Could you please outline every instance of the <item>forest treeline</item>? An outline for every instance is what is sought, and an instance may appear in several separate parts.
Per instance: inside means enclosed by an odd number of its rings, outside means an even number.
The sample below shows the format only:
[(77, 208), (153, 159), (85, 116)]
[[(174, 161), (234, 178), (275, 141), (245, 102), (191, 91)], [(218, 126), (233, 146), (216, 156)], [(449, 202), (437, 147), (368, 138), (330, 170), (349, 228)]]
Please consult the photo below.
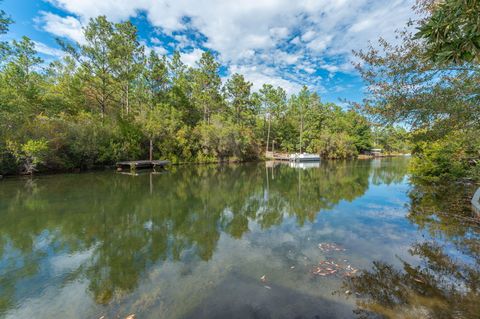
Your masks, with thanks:
[[(30, 173), (36, 170), (65, 170), (110, 165), (120, 160), (149, 158), (150, 144), (155, 159), (160, 158), (175, 162), (214, 162), (228, 160), (248, 161), (261, 158), (267, 148), (287, 152), (303, 151), (320, 154), (325, 158), (345, 158), (352, 157), (375, 146), (394, 152), (407, 150), (406, 138), (408, 134), (404, 129), (392, 127), (373, 127), (367, 118), (354, 110), (347, 110), (333, 103), (323, 103), (319, 95), (305, 87), (296, 94), (289, 96), (283, 88), (266, 84), (257, 92), (252, 91), (252, 84), (240, 74), (234, 74), (224, 81), (221, 76), (221, 66), (213, 53), (206, 51), (192, 68), (184, 64), (178, 51), (169, 56), (161, 56), (141, 43), (135, 26), (131, 22), (113, 23), (102, 16), (90, 20), (83, 30), (85, 41), (80, 44), (58, 40), (65, 55), (48, 64), (39, 57), (35, 48), (35, 42), (26, 37), (2, 44), (0, 78), (0, 174), (17, 173)], [(6, 33), (11, 20), (2, 10), (0, 32)]]

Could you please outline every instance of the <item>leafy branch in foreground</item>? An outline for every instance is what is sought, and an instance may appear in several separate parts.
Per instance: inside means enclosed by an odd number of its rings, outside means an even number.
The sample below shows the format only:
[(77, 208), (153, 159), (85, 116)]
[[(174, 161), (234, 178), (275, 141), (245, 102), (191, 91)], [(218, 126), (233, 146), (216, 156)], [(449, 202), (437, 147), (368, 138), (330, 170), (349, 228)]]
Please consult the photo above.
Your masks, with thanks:
[[(480, 85), (480, 68), (477, 47), (459, 44), (476, 42), (472, 38), (472, 30), (478, 30), (478, 14), (474, 20), (471, 9), (478, 6), (478, 1), (445, 1), (437, 5), (429, 0), (420, 4), (420, 10), (428, 16), (410, 24), (405, 30), (398, 32), (399, 44), (392, 44), (380, 38), (377, 46), (371, 45), (367, 50), (354, 52), (361, 62), (355, 65), (368, 85), (369, 92), (360, 107), (377, 121), (388, 123), (401, 123), (411, 128), (413, 140), (416, 145), (414, 167), (423, 169), (412, 171), (418, 176), (433, 176), (447, 178), (454, 178), (467, 176), (480, 177), (475, 174), (480, 157)], [(452, 17), (449, 25), (439, 24), (438, 17), (450, 16), (455, 4), (459, 18)], [(462, 47), (453, 55), (445, 54), (445, 48), (454, 40)], [(448, 30), (459, 27), (464, 31), (451, 34), (447, 32), (445, 38), (434, 36), (442, 27)], [(435, 151), (436, 146), (449, 144), (448, 152), (442, 149)], [(411, 30), (412, 24), (421, 30), (415, 34)], [(434, 34), (428, 28), (436, 28)], [(443, 152), (451, 156), (439, 156)], [(463, 2), (470, 4), (462, 6)], [(442, 24), (446, 22), (443, 17)]]
[(467, 62), (480, 63), (480, 1), (476, 0), (446, 0), (432, 3), (429, 7), (431, 14), (429, 18), (420, 24), (415, 38), (425, 40), (426, 54), (433, 61), (445, 64), (451, 63), (460, 64)]

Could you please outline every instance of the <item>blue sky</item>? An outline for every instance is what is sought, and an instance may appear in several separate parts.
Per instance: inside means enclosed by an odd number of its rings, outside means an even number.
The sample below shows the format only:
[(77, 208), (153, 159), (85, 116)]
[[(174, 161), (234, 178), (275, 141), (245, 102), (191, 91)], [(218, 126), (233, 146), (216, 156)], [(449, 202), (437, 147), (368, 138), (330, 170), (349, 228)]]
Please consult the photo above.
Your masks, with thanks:
[(142, 42), (150, 49), (169, 56), (174, 50), (179, 50), (185, 63), (193, 65), (205, 49), (216, 53), (222, 65), (222, 76), (226, 77), (235, 72), (243, 74), (258, 89), (264, 82), (282, 86), (290, 93), (296, 93), (304, 84), (320, 94), (323, 101), (338, 102), (342, 98), (357, 101), (363, 97), (364, 85), (352, 65), (352, 51), (367, 47), (369, 41), (375, 41), (381, 36), (390, 41), (395, 41), (394, 29), (402, 28), (413, 15), (411, 8), (414, 0), (395, 0), (391, 1), (375, 0), (154, 0), (5, 0), (0, 6), (16, 21), (6, 38), (11, 39), (26, 35), (36, 42), (38, 50), (46, 60), (57, 58), (61, 53), (54, 39), (59, 37), (82, 42), (82, 28), (92, 16), (105, 15), (114, 22), (130, 19), (138, 28)]

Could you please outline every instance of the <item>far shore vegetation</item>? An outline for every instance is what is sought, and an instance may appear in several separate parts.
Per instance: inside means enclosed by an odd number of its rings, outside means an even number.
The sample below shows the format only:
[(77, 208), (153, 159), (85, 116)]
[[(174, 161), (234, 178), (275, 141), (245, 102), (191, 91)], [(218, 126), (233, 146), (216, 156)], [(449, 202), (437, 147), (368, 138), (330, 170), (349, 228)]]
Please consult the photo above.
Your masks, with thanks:
[[(401, 40), (396, 46), (380, 39), (379, 44), (356, 54), (360, 61), (357, 66), (369, 89), (363, 102), (338, 104), (323, 102), (319, 94), (305, 87), (296, 94), (288, 95), (285, 89), (267, 83), (256, 92), (242, 74), (234, 74), (223, 80), (219, 59), (211, 52), (206, 51), (192, 68), (184, 64), (179, 52), (163, 57), (143, 45), (132, 22), (111, 23), (104, 15), (90, 20), (83, 30), (85, 41), (81, 44), (58, 40), (64, 52), (63, 57), (48, 63), (40, 58), (31, 39), (26, 37), (1, 44), (0, 60), (0, 175), (87, 169), (111, 165), (119, 160), (147, 159), (152, 145), (154, 159), (166, 159), (174, 163), (201, 163), (227, 161), (249, 161), (263, 159), (266, 151), (315, 153), (326, 159), (340, 159), (353, 158), (377, 147), (387, 154), (412, 153), (411, 170), (413, 176), (430, 181), (448, 180), (461, 178), (478, 179), (480, 175), (480, 85), (479, 51), (480, 45), (480, 30), (475, 12), (479, 13), (479, 1), (449, 1), (438, 3), (431, 1), (422, 2), (417, 8), (420, 18), (398, 34)], [(6, 34), (12, 21), (6, 12), (0, 11), (0, 32)]]

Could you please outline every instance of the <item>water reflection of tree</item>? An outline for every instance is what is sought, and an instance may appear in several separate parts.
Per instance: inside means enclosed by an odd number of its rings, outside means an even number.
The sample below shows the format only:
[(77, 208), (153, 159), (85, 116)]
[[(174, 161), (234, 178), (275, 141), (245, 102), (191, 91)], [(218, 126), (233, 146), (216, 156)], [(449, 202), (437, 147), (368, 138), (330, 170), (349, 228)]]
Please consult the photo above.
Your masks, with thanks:
[(368, 187), (368, 179), (370, 172), (370, 166), (365, 163), (357, 161), (347, 162), (338, 161), (333, 163), (325, 162), (319, 168), (302, 170), (278, 165), (275, 169), (275, 179), (270, 182), (270, 189), (271, 197), (278, 196), (285, 201), (288, 214), (296, 217), (299, 225), (303, 225), (307, 221), (312, 222), (320, 211), (326, 209), (331, 209), (342, 200), (350, 201), (364, 194)]
[[(89, 258), (62, 280), (66, 282), (80, 278), (88, 278), (89, 289), (98, 303), (105, 304), (135, 289), (139, 280), (153, 263), (166, 260), (181, 260), (187, 253), (206, 261), (212, 257), (221, 233), (226, 233), (235, 238), (239, 238), (249, 231), (249, 221), (256, 221), (263, 229), (281, 224), (286, 216), (295, 217), (299, 225), (312, 220), (323, 209), (330, 209), (343, 200), (351, 201), (367, 191), (370, 166), (368, 162), (339, 162), (322, 165), (320, 169), (298, 170), (285, 166), (274, 167), (268, 175), (263, 165), (175, 167), (168, 174), (132, 177), (114, 174), (97, 173), (46, 177), (35, 183), (28, 182), (25, 187), (3, 187), (0, 193), (0, 207), (2, 222), (0, 226), (0, 253), (3, 259), (0, 287), (0, 313), (13, 306), (17, 287), (20, 282), (39, 275), (41, 262), (50, 256), (91, 251)], [(35, 248), (42, 238), (48, 241), (48, 251)]]
[(357, 312), (361, 318), (376, 317), (380, 315), (391, 318), (478, 318), (480, 310), (480, 222), (473, 217), (468, 198), (471, 190), (461, 185), (435, 186), (416, 185), (410, 194), (411, 202), (409, 219), (430, 235), (425, 241), (414, 243), (408, 253), (420, 259), (420, 263), (416, 266), (402, 260), (403, 268), (399, 269), (380, 261), (374, 262), (372, 269), (364, 272), (359, 276), (345, 281), (345, 288), (359, 295)]
[(392, 158), (374, 159), (371, 162), (372, 171), (371, 173), (372, 183), (376, 185), (381, 184), (385, 184), (389, 185), (393, 183), (395, 184), (402, 183), (407, 173), (408, 167), (409, 158), (405, 157), (396, 158)]

